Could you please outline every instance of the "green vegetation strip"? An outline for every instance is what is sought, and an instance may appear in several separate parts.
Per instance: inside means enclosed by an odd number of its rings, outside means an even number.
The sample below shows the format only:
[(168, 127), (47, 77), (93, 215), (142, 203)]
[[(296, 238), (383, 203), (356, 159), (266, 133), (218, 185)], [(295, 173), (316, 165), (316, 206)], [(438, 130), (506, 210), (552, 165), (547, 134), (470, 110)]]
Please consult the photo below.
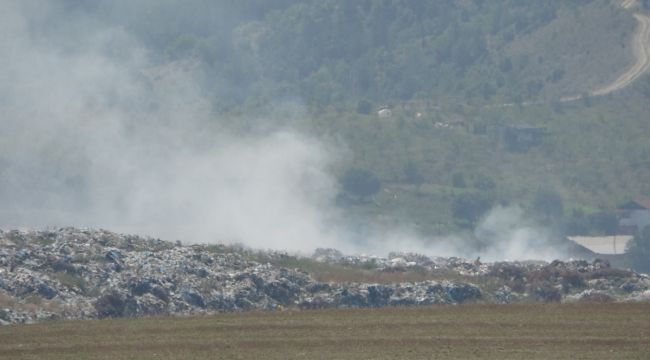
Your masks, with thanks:
[(96, 321), (53, 322), (35, 325), (0, 327), (0, 359), (273, 359), (301, 358), (314, 359), (384, 359), (429, 358), (486, 359), (605, 359), (646, 359), (650, 351), (650, 303), (629, 303), (625, 304), (536, 305), (482, 305), (346, 310), (228, 314), (212, 316), (104, 320)]

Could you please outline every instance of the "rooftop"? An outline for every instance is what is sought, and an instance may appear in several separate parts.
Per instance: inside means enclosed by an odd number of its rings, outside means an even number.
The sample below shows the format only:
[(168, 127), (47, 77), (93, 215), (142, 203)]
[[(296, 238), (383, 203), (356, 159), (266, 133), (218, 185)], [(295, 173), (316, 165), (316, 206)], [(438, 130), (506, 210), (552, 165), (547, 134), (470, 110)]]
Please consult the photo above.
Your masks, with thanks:
[(597, 254), (612, 255), (622, 254), (624, 253), (628, 242), (634, 238), (630, 235), (615, 235), (613, 236), (569, 236), (568, 239), (592, 251)]
[(619, 205), (619, 209), (629, 210), (646, 209), (650, 209), (650, 198), (648, 197), (642, 197), (640, 196), (635, 199), (620, 206)]

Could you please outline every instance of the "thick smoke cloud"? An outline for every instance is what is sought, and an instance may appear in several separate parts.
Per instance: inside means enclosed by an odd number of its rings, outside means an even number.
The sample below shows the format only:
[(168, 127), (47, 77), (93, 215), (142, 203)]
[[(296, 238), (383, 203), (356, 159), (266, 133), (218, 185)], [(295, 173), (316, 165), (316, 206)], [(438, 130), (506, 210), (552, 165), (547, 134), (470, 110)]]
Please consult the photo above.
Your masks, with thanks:
[[(432, 255), (478, 255), (466, 249), (467, 241), (460, 237), (424, 240), (416, 233), (402, 228), (387, 233), (344, 221), (334, 204), (339, 188), (329, 169), (341, 157), (323, 142), (287, 129), (270, 131), (269, 120), (252, 133), (233, 135), (227, 120), (216, 117), (199, 84), (203, 80), (201, 65), (190, 60), (159, 64), (123, 27), (109, 26), (56, 2), (4, 1), (0, 3), (0, 109), (0, 228), (64, 226), (97, 227), (123, 232), (138, 233), (187, 242), (240, 242), (253, 247), (309, 252), (317, 247), (335, 247), (345, 251), (385, 254), (390, 251), (416, 251)], [(518, 210), (498, 209), (489, 214), (476, 231), (485, 244), (479, 253), (489, 258), (551, 257), (530, 251), (548, 237), (534, 226), (521, 226), (523, 219)], [(300, 114), (299, 106), (295, 102), (278, 106), (280, 115)]]
[[(79, 19), (64, 17), (61, 8), (38, 8), (35, 3), (3, 2), (1, 12), (3, 58), (0, 68), (2, 103), (2, 132), (0, 136), (2, 178), (0, 224), (4, 227), (91, 226), (191, 241), (240, 241), (252, 246), (307, 250), (333, 240), (327, 234), (330, 202), (336, 192), (336, 184), (325, 170), (331, 160), (326, 149), (315, 140), (286, 131), (263, 135), (241, 135), (236, 137), (221, 129), (223, 124), (212, 116), (208, 102), (203, 98), (195, 77), (200, 75), (200, 67), (190, 61), (154, 66), (144, 49), (122, 29), (87, 24)], [(81, 31), (73, 33), (70, 24), (60, 26), (59, 21), (75, 22)], [(46, 32), (49, 23), (54, 32)]]

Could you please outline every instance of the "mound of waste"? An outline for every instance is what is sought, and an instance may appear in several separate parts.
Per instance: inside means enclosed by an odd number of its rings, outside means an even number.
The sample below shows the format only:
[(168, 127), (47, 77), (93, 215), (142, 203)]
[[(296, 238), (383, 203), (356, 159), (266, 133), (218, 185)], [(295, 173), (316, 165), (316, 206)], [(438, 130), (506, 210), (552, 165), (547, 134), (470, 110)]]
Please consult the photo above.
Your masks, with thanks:
[(109, 231), (64, 228), (50, 231), (0, 231), (0, 324), (27, 323), (55, 319), (84, 319), (224, 312), (228, 311), (368, 307), (434, 304), (458, 304), (470, 301), (506, 303), (528, 298), (544, 301), (617, 301), (650, 299), (650, 278), (630, 271), (611, 268), (606, 262), (500, 263), (486, 264), (454, 258), (431, 258), (415, 254), (392, 254), (388, 258), (344, 256), (335, 250), (318, 250), (311, 262), (324, 262), (343, 267), (361, 267), (378, 272), (410, 271), (413, 267), (434, 275), (443, 272), (450, 277), (434, 277), (426, 281), (383, 284), (319, 282), (301, 269), (291, 269), (271, 264), (278, 259), (298, 259), (283, 253), (268, 252), (256, 261), (245, 252), (231, 251), (229, 247), (205, 245), (185, 246), (156, 239), (114, 233)]
[(608, 261), (597, 259), (591, 262), (584, 260), (573, 260), (565, 262), (557, 260), (550, 263), (543, 261), (519, 261), (484, 263), (479, 260), (471, 261), (455, 257), (445, 258), (439, 257), (431, 258), (421, 254), (409, 253), (392, 253), (386, 258), (374, 256), (347, 256), (334, 249), (317, 249), (312, 257), (315, 261), (344, 266), (355, 266), (380, 272), (415, 272), (429, 274), (433, 276), (455, 278), (459, 276), (471, 283), (475, 283), (481, 289), (483, 302), (508, 303), (519, 301), (562, 302), (595, 301), (650, 301), (650, 277), (646, 274), (640, 274), (628, 269), (613, 268)]

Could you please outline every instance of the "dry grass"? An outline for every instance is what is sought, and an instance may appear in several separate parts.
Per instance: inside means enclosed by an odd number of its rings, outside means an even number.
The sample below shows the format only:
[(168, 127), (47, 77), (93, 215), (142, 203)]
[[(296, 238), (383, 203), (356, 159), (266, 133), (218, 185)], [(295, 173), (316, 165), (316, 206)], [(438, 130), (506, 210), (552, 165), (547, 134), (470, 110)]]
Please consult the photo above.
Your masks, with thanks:
[(272, 259), (268, 260), (256, 258), (255, 260), (262, 262), (269, 262), (276, 266), (294, 269), (299, 269), (308, 273), (316, 280), (321, 282), (336, 283), (349, 283), (353, 282), (389, 284), (393, 283), (416, 282), (431, 280), (441, 281), (444, 280), (452, 280), (468, 282), (472, 282), (483, 281), (474, 276), (463, 276), (454, 271), (444, 270), (429, 271), (422, 267), (411, 267), (407, 269), (399, 270), (378, 270), (373, 266), (336, 264), (324, 262), (320, 262), (309, 258), (301, 258), (290, 257), (283, 259)]
[(525, 305), (482, 305), (289, 312), (229, 314), (210, 316), (58, 322), (26, 326), (6, 326), (0, 328), (0, 359), (276, 359), (431, 359), (435, 358), (488, 359), (646, 359), (650, 351), (650, 303), (637, 304)]
[(13, 297), (7, 294), (4, 290), (0, 290), (0, 312), (3, 309), (12, 309), (27, 312), (35, 312), (39, 310), (54, 312), (60, 309), (60, 305), (54, 301), (48, 300), (36, 295), (29, 296), (24, 299), (24, 301), (20, 301)]

